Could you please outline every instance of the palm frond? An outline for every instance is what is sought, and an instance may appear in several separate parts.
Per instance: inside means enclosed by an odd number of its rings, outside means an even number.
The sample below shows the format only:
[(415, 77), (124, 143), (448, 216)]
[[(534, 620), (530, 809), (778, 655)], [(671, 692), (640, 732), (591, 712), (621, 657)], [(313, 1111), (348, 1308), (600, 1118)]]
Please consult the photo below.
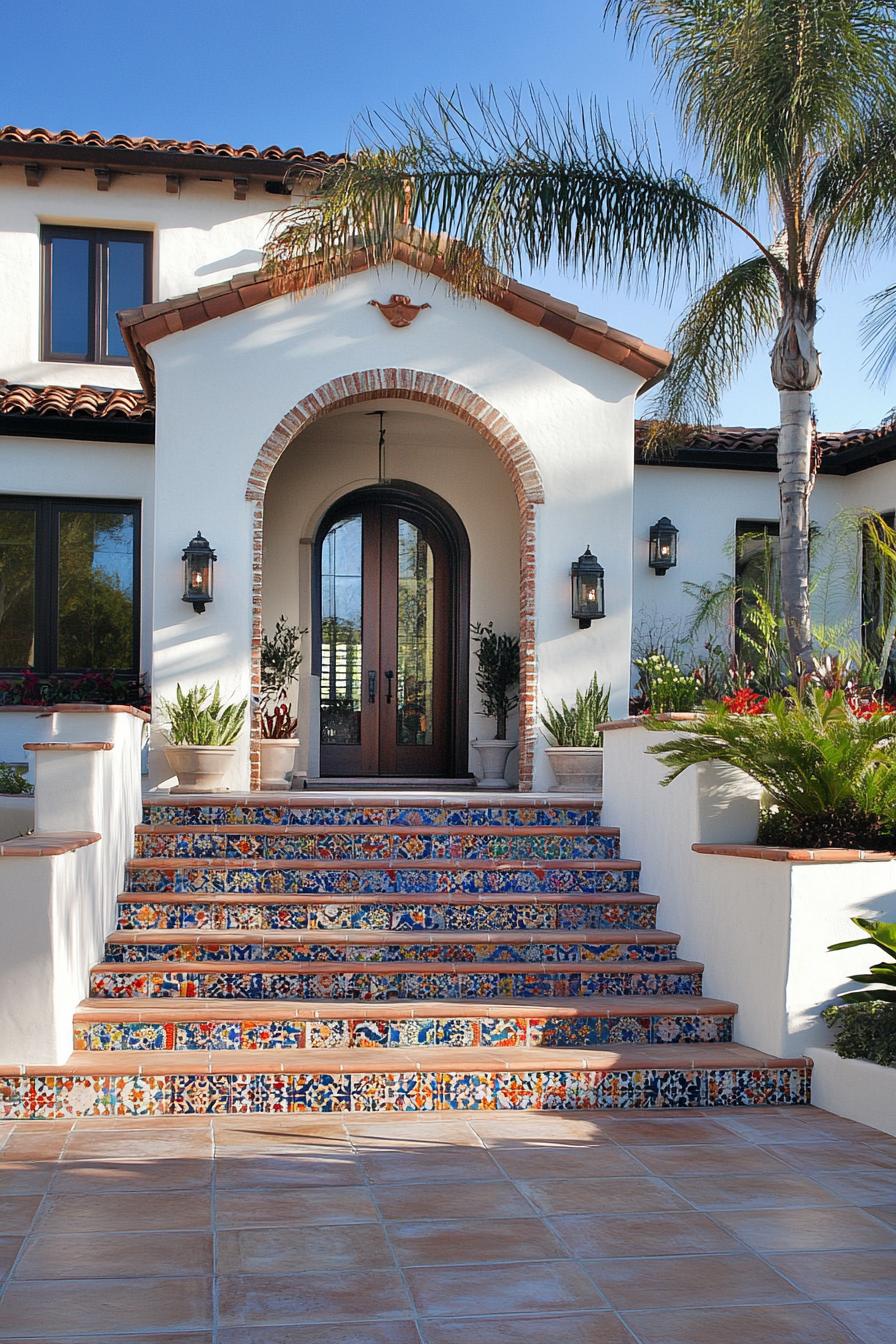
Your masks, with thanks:
[(861, 329), (862, 342), (867, 352), (865, 368), (872, 379), (882, 385), (887, 381), (896, 363), (896, 283), (877, 292), (869, 301), (869, 310), (862, 322)]
[(659, 294), (685, 279), (690, 285), (701, 284), (718, 257), (727, 225), (718, 205), (687, 173), (668, 171), (656, 140), (633, 123), (625, 145), (592, 102), (565, 105), (535, 90), (501, 99), (492, 91), (475, 91), (466, 100), (457, 92), (430, 91), (411, 103), (366, 121), (366, 143), (353, 155), (322, 173), (315, 196), (276, 215), (265, 254), (268, 266), (285, 280), (313, 254), (323, 280), (349, 273), (357, 250), (374, 266), (394, 259), (396, 234), (411, 227), (438, 252), (453, 283), (465, 292), (482, 295), (501, 283), (500, 274), (553, 262), (585, 279), (652, 285)]

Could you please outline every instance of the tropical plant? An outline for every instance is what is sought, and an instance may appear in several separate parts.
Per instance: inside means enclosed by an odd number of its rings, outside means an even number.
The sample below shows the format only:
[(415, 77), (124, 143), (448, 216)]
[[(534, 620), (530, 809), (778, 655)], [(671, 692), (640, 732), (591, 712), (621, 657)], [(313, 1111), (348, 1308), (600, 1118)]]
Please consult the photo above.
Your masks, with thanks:
[(507, 633), (495, 633), (493, 622), (487, 624), (475, 623), (471, 627), (478, 668), (475, 682), (480, 693), (483, 713), (496, 719), (496, 740), (506, 740), (508, 714), (519, 704), (518, 688), (520, 675), (520, 658), (519, 639)]
[(896, 836), (896, 715), (880, 712), (864, 718), (851, 710), (844, 690), (827, 691), (809, 684), (769, 698), (764, 713), (753, 715), (731, 713), (724, 705), (710, 701), (699, 719), (675, 723), (647, 722), (650, 729), (672, 731), (675, 736), (647, 749), (671, 768), (663, 783), (667, 785), (693, 764), (717, 760), (741, 770), (763, 786), (773, 805), (760, 837), (771, 843), (808, 843), (820, 846), (841, 845), (861, 836), (868, 848), (889, 848)]
[(842, 1058), (863, 1059), (887, 1067), (896, 1066), (896, 1003), (876, 1001), (831, 1005), (822, 1012), (821, 1017), (829, 1027), (837, 1032), (833, 1044), (834, 1051)]
[[(356, 248), (374, 265), (390, 263), (410, 230), (416, 245), (440, 254), (441, 272), (465, 293), (492, 296), (507, 283), (502, 274), (520, 263), (540, 267), (552, 260), (589, 280), (652, 280), (659, 295), (682, 277), (697, 295), (673, 332), (674, 365), (659, 391), (653, 441), (669, 440), (669, 425), (717, 420), (721, 395), (761, 341), (772, 339), (771, 374), (780, 402), (779, 461), (782, 602), (791, 668), (799, 676), (812, 658), (808, 588), (809, 498), (818, 468), (810, 396), (822, 377), (815, 333), (824, 270), (845, 273), (870, 244), (887, 245), (896, 235), (896, 44), (893, 40), (893, 4), (872, 0), (749, 0), (607, 0), (606, 18), (627, 33), (631, 46), (647, 45), (658, 68), (658, 85), (671, 88), (684, 142), (703, 166), (701, 178), (669, 169), (647, 130), (636, 127), (623, 145), (594, 104), (564, 107), (551, 97), (511, 95), (506, 106), (492, 91), (475, 95), (469, 111), (457, 92), (429, 94), (363, 124), (360, 151), (323, 170), (314, 203), (290, 206), (276, 220), (266, 259), (286, 288), (314, 251), (317, 277), (325, 281), (351, 273)], [(884, 371), (896, 346), (896, 285), (877, 294), (867, 335), (877, 371)]]
[(25, 773), (26, 766), (0, 762), (0, 794), (11, 795), (33, 795), (33, 787), (27, 780)]
[(653, 653), (634, 661), (639, 673), (639, 687), (644, 701), (652, 713), (687, 712), (694, 709), (700, 689), (700, 682), (694, 675), (683, 672), (679, 666), (661, 653)]
[(169, 726), (168, 736), (173, 745), (222, 747), (232, 745), (238, 737), (242, 728), (248, 701), (244, 699), (239, 703), (223, 704), (219, 683), (211, 690), (203, 684), (184, 691), (178, 682), (174, 701), (162, 699), (161, 704)]
[(883, 951), (891, 960), (873, 964), (868, 972), (849, 976), (852, 981), (874, 986), (866, 990), (849, 991), (839, 996), (846, 1003), (862, 1003), (882, 1001), (896, 1004), (896, 924), (854, 916), (851, 921), (867, 936), (830, 945), (828, 950), (837, 951), (859, 946), (871, 945)]
[(297, 682), (302, 661), (302, 641), (307, 632), (307, 628), (300, 629), (296, 626), (289, 624), (285, 615), (281, 615), (276, 621), (273, 634), (263, 634), (261, 649), (261, 708), (263, 737), (270, 739), (287, 739), (293, 737), (297, 728), (297, 717), (293, 714), (289, 701), (291, 689)]
[(559, 708), (547, 699), (545, 703), (545, 713), (540, 715), (541, 722), (552, 745), (559, 747), (591, 748), (603, 746), (603, 735), (597, 727), (609, 719), (610, 687), (600, 684), (596, 671), (584, 692), (577, 689), (574, 702), (570, 705), (561, 697)]

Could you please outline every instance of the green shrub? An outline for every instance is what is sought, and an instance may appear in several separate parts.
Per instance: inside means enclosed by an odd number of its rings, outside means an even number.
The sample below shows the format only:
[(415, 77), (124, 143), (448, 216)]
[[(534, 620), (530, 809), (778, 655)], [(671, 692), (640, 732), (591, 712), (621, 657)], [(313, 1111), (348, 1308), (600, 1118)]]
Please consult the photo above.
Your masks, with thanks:
[(837, 1033), (833, 1042), (833, 1049), (841, 1058), (862, 1059), (885, 1066), (896, 1067), (896, 1003), (878, 1001), (833, 1005), (824, 1010), (821, 1015), (826, 1024)]
[(248, 700), (226, 705), (222, 704), (219, 681), (212, 690), (203, 685), (185, 691), (177, 684), (175, 701), (162, 700), (162, 707), (168, 721), (170, 741), (175, 745), (212, 746), (230, 746), (236, 741), (242, 728)]
[(837, 951), (859, 946), (871, 945), (883, 951), (890, 960), (873, 964), (868, 972), (850, 976), (852, 981), (873, 985), (874, 989), (846, 992), (839, 997), (847, 1003), (886, 1001), (896, 1004), (896, 923), (872, 920), (861, 917), (853, 917), (852, 922), (866, 934), (864, 938), (844, 941), (830, 946), (828, 950)]
[(476, 682), (480, 694), (483, 713), (496, 719), (496, 740), (506, 740), (508, 714), (520, 703), (517, 691), (520, 675), (520, 651), (518, 638), (506, 633), (499, 634), (494, 631), (493, 622), (483, 625), (478, 623), (471, 626), (478, 666)]
[(701, 688), (699, 681), (692, 675), (684, 672), (663, 653), (655, 652), (634, 661), (640, 673), (639, 686), (643, 697), (652, 714), (693, 711)]
[(876, 851), (896, 851), (896, 829), (890, 820), (862, 811), (854, 802), (848, 801), (838, 807), (809, 816), (798, 816), (778, 808), (762, 808), (756, 842), (769, 846), (796, 847), (813, 849), (828, 848), (847, 848)]
[(550, 700), (546, 700), (546, 712), (540, 715), (541, 722), (552, 745), (559, 747), (571, 747), (586, 748), (602, 746), (603, 734), (598, 731), (598, 725), (608, 720), (610, 688), (600, 685), (596, 671), (584, 692), (577, 690), (573, 704), (569, 705), (562, 698), (558, 709)]
[(33, 795), (33, 787), (27, 780), (25, 773), (27, 767), (23, 765), (17, 765), (0, 762), (0, 794), (11, 795)]

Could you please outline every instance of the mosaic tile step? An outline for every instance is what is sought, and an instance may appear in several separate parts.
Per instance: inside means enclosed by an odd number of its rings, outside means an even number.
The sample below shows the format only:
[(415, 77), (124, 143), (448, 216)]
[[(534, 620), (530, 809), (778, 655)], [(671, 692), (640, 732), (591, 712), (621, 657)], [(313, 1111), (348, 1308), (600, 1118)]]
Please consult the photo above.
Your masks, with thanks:
[(265, 960), (288, 963), (313, 961), (389, 963), (548, 962), (640, 961), (657, 962), (675, 958), (680, 935), (655, 930), (535, 931), (480, 932), (473, 941), (455, 932), (350, 930), (308, 931), (226, 931), (180, 930), (176, 942), (166, 929), (112, 932), (105, 942), (105, 959), (109, 962), (139, 963), (153, 960), (182, 961), (242, 962)]
[(236, 859), (167, 859), (137, 858), (126, 864), (126, 890), (134, 892), (194, 891), (273, 892), (402, 892), (423, 893), (431, 891), (496, 892), (621, 892), (638, 890), (640, 864), (631, 860), (517, 861), (454, 860), (318, 862), (298, 860)]
[(75, 1050), (299, 1049), (515, 1046), (595, 1048), (606, 1045), (731, 1041), (735, 1005), (720, 1000), (674, 996), (618, 999), (593, 996), (587, 1000), (512, 1000), (433, 1003), (424, 1008), (414, 1002), (380, 1004), (374, 1018), (366, 1005), (282, 1001), (265, 1011), (251, 1002), (207, 1000), (112, 1001), (98, 998), (84, 1002), (74, 1016), (74, 1046)]
[(460, 827), (483, 826), (600, 826), (600, 808), (594, 799), (572, 800), (544, 797), (516, 798), (504, 801), (457, 797), (424, 801), (398, 797), (357, 800), (348, 796), (293, 794), (279, 796), (268, 794), (225, 797), (218, 795), (192, 798), (189, 802), (169, 798), (150, 801), (143, 808), (143, 824), (188, 827), (192, 825), (232, 825), (353, 826)]
[(777, 1059), (739, 1045), (690, 1044), (579, 1051), (525, 1048), (450, 1050), (296, 1050), (220, 1052), (75, 1052), (63, 1066), (18, 1068), (0, 1066), (0, 1118), (33, 1119), (97, 1116), (402, 1111), (641, 1109), (744, 1105), (798, 1105), (810, 1102), (811, 1061), (804, 1059)]
[(299, 971), (284, 964), (266, 960), (221, 966), (204, 962), (147, 962), (136, 966), (107, 961), (94, 967), (90, 975), (90, 997), (141, 998), (291, 999), (378, 1002), (387, 1000), (492, 999), (499, 996), (576, 998), (591, 995), (702, 994), (702, 964), (676, 960), (659, 963), (621, 962), (569, 963), (433, 963), (402, 963), (400, 971), (393, 963), (387, 968), (368, 963), (305, 962)]
[(357, 893), (334, 897), (331, 893), (258, 894), (249, 901), (241, 894), (208, 892), (168, 893), (145, 895), (124, 892), (118, 899), (117, 929), (356, 929), (501, 931), (515, 929), (654, 929), (659, 898), (644, 893), (590, 894), (537, 893), (524, 899), (514, 893), (494, 893), (486, 901), (471, 894), (430, 893), (424, 898), (412, 893), (394, 893), (376, 898)]
[(358, 826), (341, 830), (333, 826), (262, 825), (219, 826), (138, 826), (135, 852), (138, 857), (195, 857), (346, 860), (359, 859), (527, 859), (560, 860), (620, 857), (618, 829), (574, 827), (489, 827), (423, 828)]

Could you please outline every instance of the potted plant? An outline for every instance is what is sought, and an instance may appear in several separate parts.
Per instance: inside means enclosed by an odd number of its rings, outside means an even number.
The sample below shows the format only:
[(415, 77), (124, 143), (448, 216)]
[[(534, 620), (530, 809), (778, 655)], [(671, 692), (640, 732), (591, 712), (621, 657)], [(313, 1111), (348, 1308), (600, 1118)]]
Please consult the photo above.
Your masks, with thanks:
[(298, 681), (302, 657), (302, 639), (308, 631), (289, 624), (284, 614), (275, 623), (273, 634), (263, 636), (261, 650), (261, 709), (262, 726), (261, 759), (262, 789), (288, 789), (291, 784), (295, 753), (300, 741), (296, 735), (297, 721), (290, 699), (291, 689)]
[(496, 718), (496, 736), (492, 739), (474, 739), (472, 743), (479, 755), (483, 773), (476, 783), (479, 789), (504, 790), (509, 787), (504, 775), (507, 759), (516, 743), (507, 739), (507, 716), (517, 706), (520, 669), (519, 639), (507, 633), (499, 634), (494, 631), (493, 621), (485, 625), (476, 623), (471, 627), (478, 664), (476, 683), (482, 698), (482, 711), (486, 716)]
[(247, 703), (245, 699), (238, 703), (224, 704), (221, 699), (220, 682), (211, 690), (203, 685), (184, 690), (178, 683), (174, 701), (162, 700), (162, 708), (167, 720), (170, 745), (165, 748), (165, 755), (179, 782), (171, 792), (214, 792), (223, 789), (222, 782), (235, 757), (236, 751), (235, 743), (242, 729)]
[(573, 704), (569, 705), (561, 698), (559, 709), (546, 700), (546, 711), (540, 716), (549, 744), (547, 754), (557, 781), (556, 791), (601, 794), (603, 784), (603, 736), (598, 727), (608, 719), (610, 688), (600, 685), (596, 671), (584, 692), (577, 690)]

